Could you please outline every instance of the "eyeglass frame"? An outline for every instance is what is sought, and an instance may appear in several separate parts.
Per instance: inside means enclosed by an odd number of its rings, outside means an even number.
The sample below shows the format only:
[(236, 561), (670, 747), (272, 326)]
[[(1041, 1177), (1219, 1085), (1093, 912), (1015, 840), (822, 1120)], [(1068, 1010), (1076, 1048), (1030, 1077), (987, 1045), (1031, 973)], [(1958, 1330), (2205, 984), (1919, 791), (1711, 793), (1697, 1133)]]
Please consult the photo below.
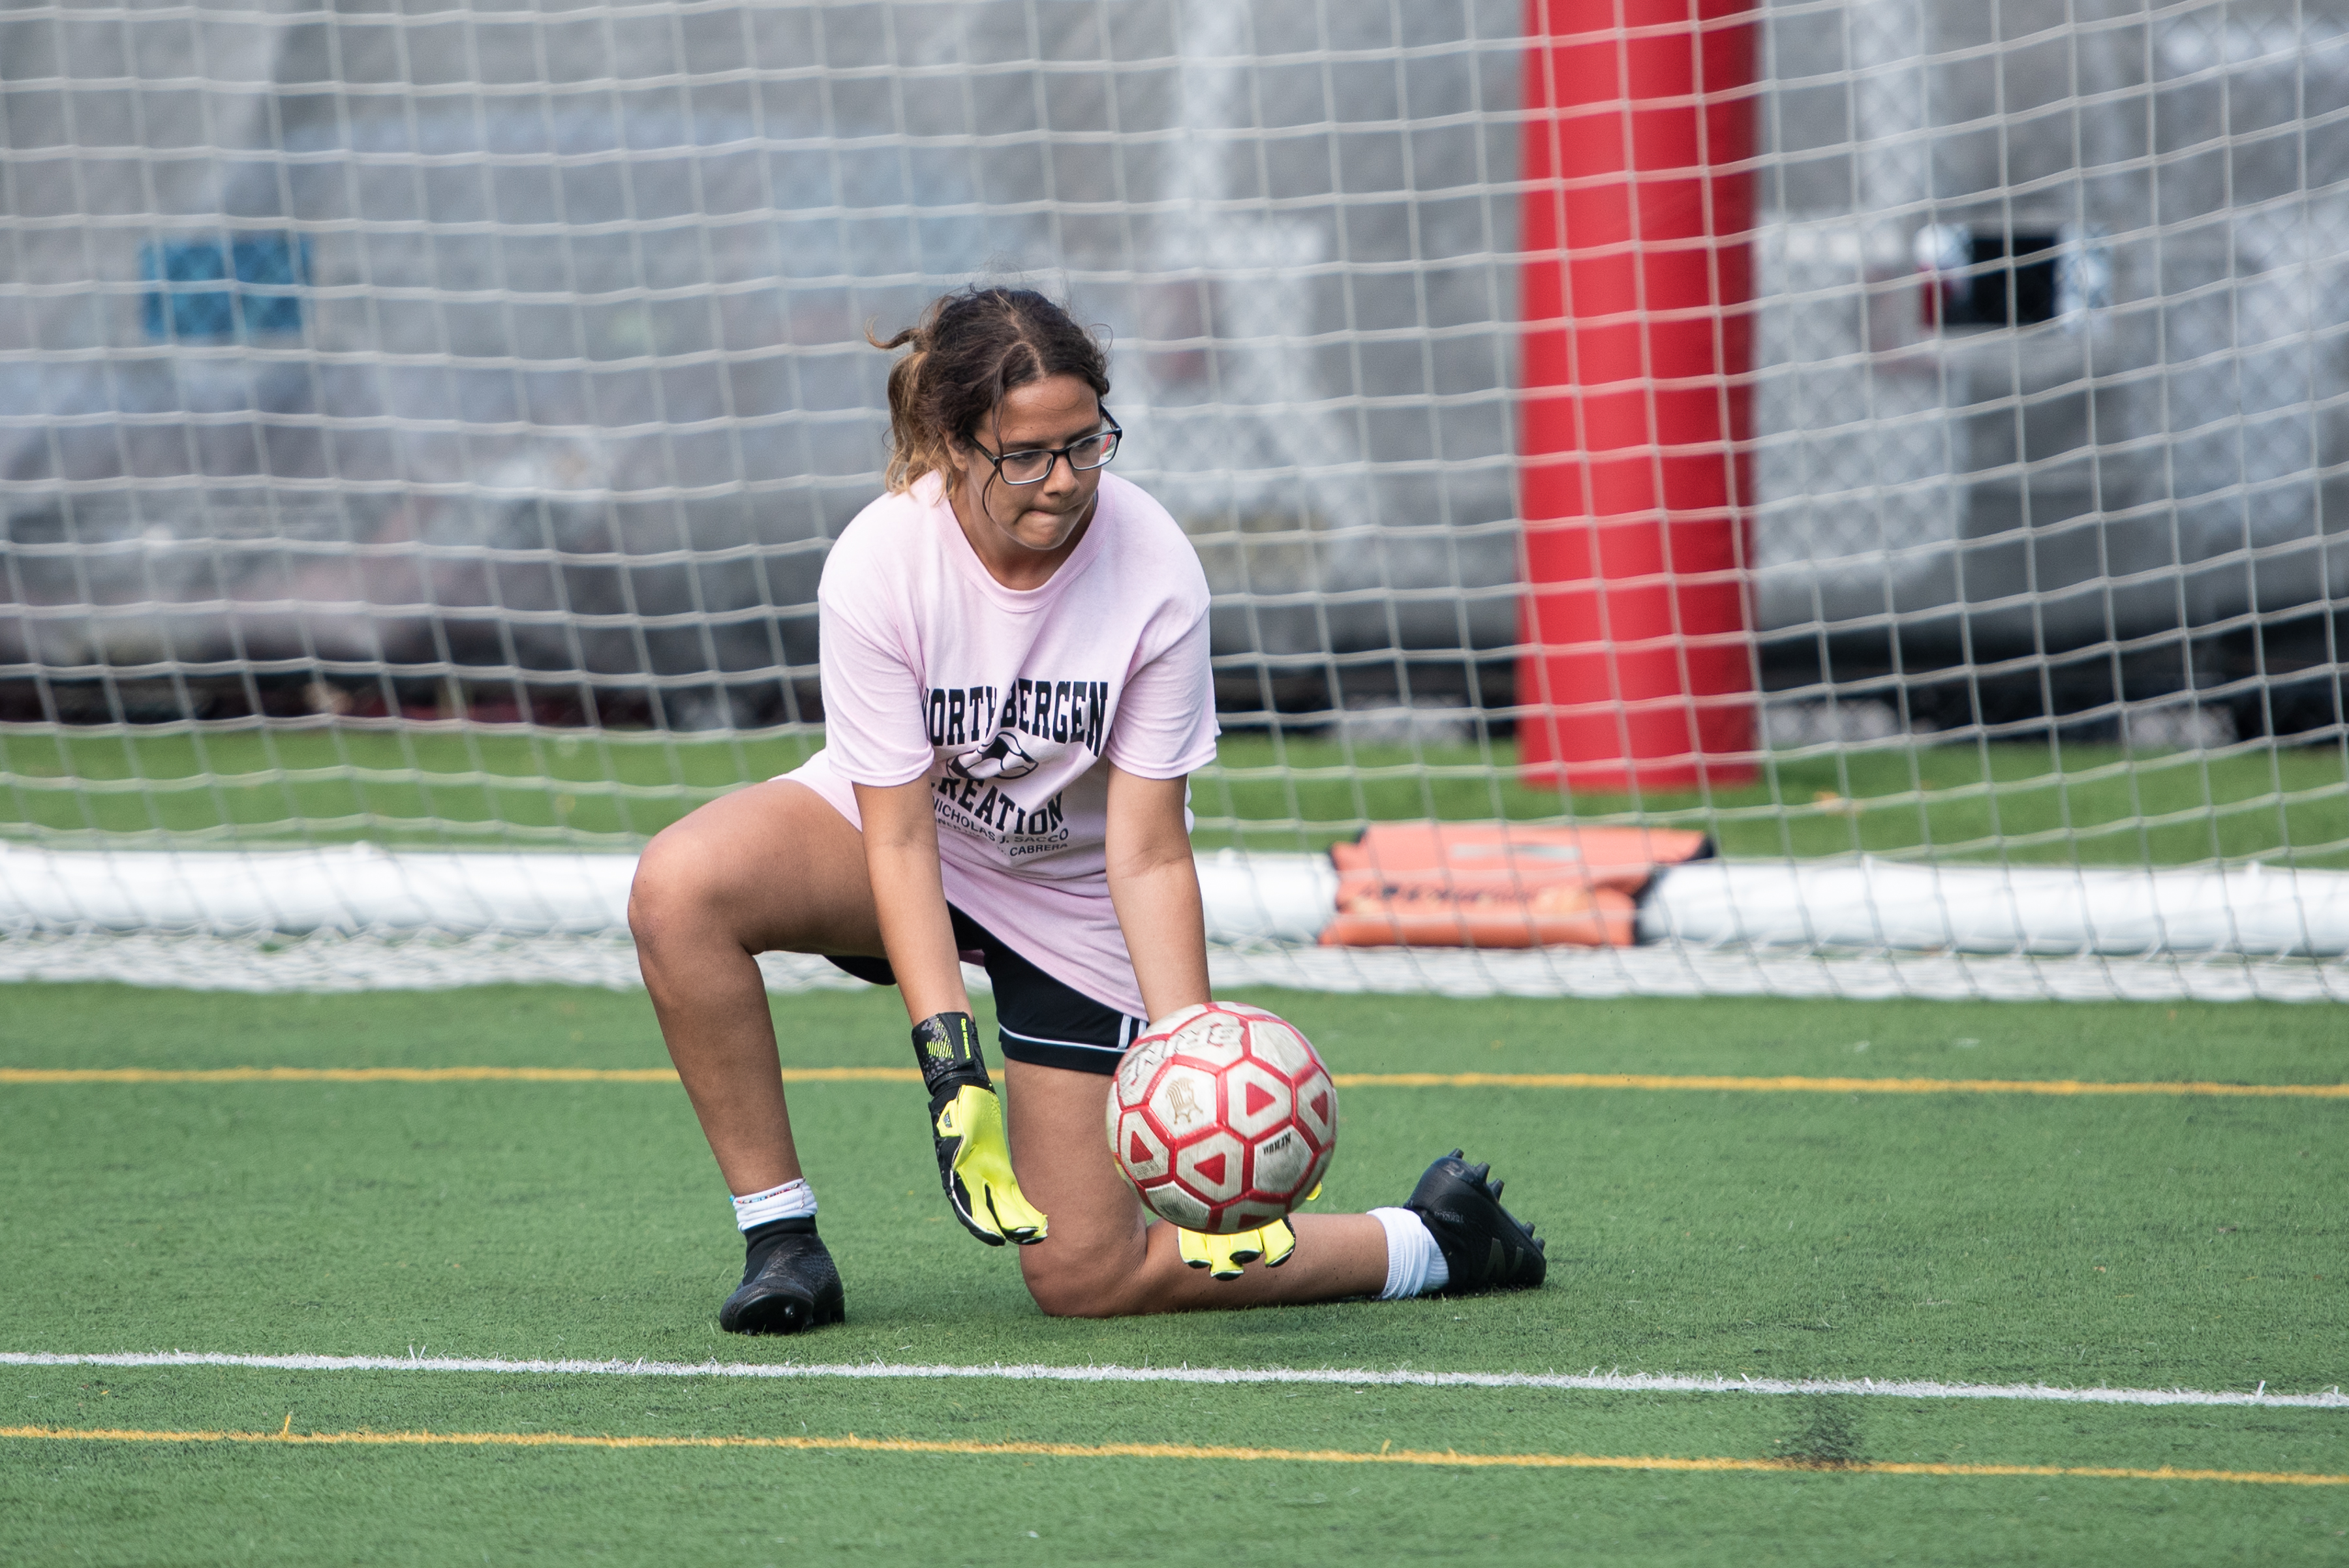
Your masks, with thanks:
[[(1081, 469), (1071, 455), (1075, 447), (1108, 435), (1121, 441), (1124, 431), (1105, 408), (1100, 413), (1108, 429), (1098, 431), (1058, 449), (1029, 448), (998, 453), (990, 452), (974, 438), (967, 438), (969, 445), (990, 462), (996, 477), (1006, 484), (1023, 487), (1047, 483), (1060, 462), (1066, 461), (1073, 474), (1097, 472), (1106, 467), (1115, 455), (1116, 442), (1101, 462)], [(1011, 457), (1038, 453), (1045, 453), (1049, 459), (1047, 468), (1033, 480), (1016, 480), (1003, 473), (1002, 463)]]

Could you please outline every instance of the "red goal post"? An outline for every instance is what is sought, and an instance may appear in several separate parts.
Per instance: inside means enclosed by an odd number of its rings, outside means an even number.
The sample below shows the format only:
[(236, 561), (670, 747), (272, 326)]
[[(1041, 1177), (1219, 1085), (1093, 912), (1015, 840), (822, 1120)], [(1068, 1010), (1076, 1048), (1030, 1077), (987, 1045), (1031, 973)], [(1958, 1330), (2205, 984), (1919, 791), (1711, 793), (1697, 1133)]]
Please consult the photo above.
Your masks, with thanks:
[(1744, 571), (1749, 476), (1754, 120), (1757, 15), (1747, 0), (1529, 0), (1523, 156), (1519, 465), (1526, 575), (1517, 695), (1519, 760), (1526, 783), (1580, 790), (1672, 789), (1745, 784), (1754, 777), (1754, 673)]

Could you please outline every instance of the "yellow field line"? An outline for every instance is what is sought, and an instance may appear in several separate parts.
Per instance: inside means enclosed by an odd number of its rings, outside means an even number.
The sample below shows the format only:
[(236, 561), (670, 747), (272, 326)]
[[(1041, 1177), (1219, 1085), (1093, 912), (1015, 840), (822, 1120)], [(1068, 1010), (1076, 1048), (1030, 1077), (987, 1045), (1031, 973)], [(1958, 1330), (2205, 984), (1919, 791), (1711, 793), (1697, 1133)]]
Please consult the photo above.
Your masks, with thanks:
[(2349, 1098), (2349, 1084), (2250, 1085), (2204, 1081), (2101, 1082), (2096, 1081), (1971, 1079), (1557, 1074), (1469, 1074), (1332, 1075), (1339, 1086), (1453, 1087), (1495, 1086), (1537, 1088), (1909, 1094), (1963, 1093), (2059, 1096), (2205, 1096), (2265, 1097)]
[(1959, 1464), (1861, 1460), (1821, 1462), (1783, 1458), (1603, 1457), (1576, 1454), (1463, 1454), (1456, 1451), (1300, 1449), (1173, 1444), (1098, 1444), (792, 1436), (663, 1437), (546, 1433), (321, 1432), (293, 1434), (289, 1428), (278, 1431), (82, 1429), (34, 1427), (0, 1428), (0, 1439), (148, 1443), (229, 1443), (289, 1446), (547, 1448), (630, 1449), (740, 1449), (1004, 1457), (1216, 1460), (1465, 1468), (1590, 1469), (1692, 1472), (1764, 1472), (1818, 1471), (1903, 1476), (2130, 1480), (2313, 1486), (2349, 1485), (2349, 1474), (2147, 1468)]
[[(2349, 1099), (2349, 1084), (2263, 1085), (2199, 1081), (2103, 1082), (2071, 1080), (2037, 1080), (1635, 1075), (1631, 1074), (1333, 1074), (1340, 1087), (1463, 1087), (1775, 1093), (2039, 1095), (2058, 1096), (2141, 1096)], [(461, 1066), (425, 1068), (336, 1068), (243, 1067), (214, 1069), (53, 1069), (0, 1068), (0, 1085), (95, 1084), (371, 1083), (526, 1082), (675, 1084), (677, 1075), (667, 1068), (621, 1069)], [(785, 1068), (781, 1075), (784, 1083), (919, 1082), (919, 1072), (912, 1067)]]
[[(40, 1069), (0, 1068), (0, 1085), (87, 1084), (367, 1083), (433, 1083), (483, 1082), (677, 1084), (677, 1074), (669, 1068), (619, 1069), (460, 1066), (428, 1068), (330, 1068), (246, 1067), (199, 1070), (145, 1069)], [(785, 1069), (781, 1076), (787, 1083), (846, 1082), (920, 1082), (917, 1068), (833, 1068)]]

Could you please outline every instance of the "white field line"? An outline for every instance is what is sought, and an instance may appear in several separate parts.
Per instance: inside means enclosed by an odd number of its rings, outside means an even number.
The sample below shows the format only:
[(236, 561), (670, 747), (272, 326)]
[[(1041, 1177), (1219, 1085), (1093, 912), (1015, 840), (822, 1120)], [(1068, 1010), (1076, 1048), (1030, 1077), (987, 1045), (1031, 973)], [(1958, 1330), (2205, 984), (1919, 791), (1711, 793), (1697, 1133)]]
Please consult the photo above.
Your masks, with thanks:
[(771, 1379), (974, 1379), (1037, 1382), (1460, 1387), (1606, 1392), (1740, 1393), (1765, 1395), (1845, 1395), (2111, 1405), (2349, 1408), (2349, 1398), (2338, 1386), (2323, 1392), (2294, 1394), (2209, 1390), (1957, 1384), (1919, 1380), (1732, 1378), (1591, 1372), (1582, 1375), (1350, 1369), (1082, 1366), (1007, 1365), (678, 1363), (645, 1361), (528, 1360), (410, 1356), (252, 1355), (175, 1351), (102, 1354), (0, 1352), (0, 1366), (229, 1367), (328, 1372), (380, 1371)]

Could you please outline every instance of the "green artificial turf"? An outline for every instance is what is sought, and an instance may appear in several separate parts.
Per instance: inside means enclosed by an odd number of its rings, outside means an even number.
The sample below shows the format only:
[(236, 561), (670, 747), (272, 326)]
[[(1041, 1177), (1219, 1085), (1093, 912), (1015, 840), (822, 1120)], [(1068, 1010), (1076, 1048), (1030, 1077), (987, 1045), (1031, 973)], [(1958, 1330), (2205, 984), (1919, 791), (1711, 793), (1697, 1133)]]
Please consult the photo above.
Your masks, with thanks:
[[(1429, 1156), (1460, 1141), (1508, 1178), (1510, 1201), (1552, 1238), (1549, 1287), (1517, 1295), (1080, 1324), (1039, 1316), (1006, 1254), (975, 1246), (945, 1219), (915, 1089), (900, 1083), (795, 1085), (794, 1120), (849, 1291), (849, 1324), (801, 1341), (731, 1338), (711, 1318), (739, 1262), (719, 1181), (679, 1090), (667, 1084), (245, 1084), (0, 1085), (0, 1196), (11, 1266), (0, 1274), (0, 1349), (553, 1357), (1600, 1370), (2309, 1391), (2344, 1381), (2349, 1297), (2340, 1196), (2349, 1186), (2343, 1100), (1350, 1087), (1325, 1209), (1397, 1201)], [(666, 1450), (231, 1449), (0, 1439), (0, 1560), (121, 1562), (555, 1560), (794, 1562), (813, 1549), (874, 1561), (1325, 1562), (1345, 1558), (1670, 1562), (2341, 1561), (2349, 1490), (2178, 1481), (1419, 1469), (1237, 1461)], [(790, 1435), (1733, 1457), (2349, 1472), (2349, 1412), (1471, 1389), (903, 1383), (0, 1367), (0, 1426)], [(2337, 1009), (2272, 1005), (1459, 1001), (1257, 992), (1313, 1035), (1334, 1069), (2341, 1082), (2349, 1069)], [(0, 1066), (661, 1065), (662, 1049), (642, 995), (532, 988), (300, 998), (24, 984), (0, 992)], [(894, 992), (778, 997), (786, 1063), (895, 1066), (907, 1056)]]
[[(1899, 743), (1825, 756), (1771, 753), (1754, 783), (1697, 794), (1607, 794), (1526, 788), (1516, 780), (1514, 744), (1402, 746), (1238, 732), (1222, 739), (1218, 763), (1193, 779), (1201, 848), (1319, 849), (1374, 821), (1425, 819), (1655, 824), (1704, 828), (1733, 856), (1803, 857), (1866, 851), (2106, 864), (2187, 864), (2218, 857), (2284, 856), (2305, 867), (2349, 866), (2349, 766), (2340, 747), (2250, 743), (2223, 754), (2126, 753), (2111, 746)], [(316, 728), (145, 732), (0, 726), (0, 836), (152, 835), (185, 841), (373, 840), (408, 844), (629, 846), (726, 789), (790, 770), (820, 741), (815, 735), (704, 739), (650, 732), (374, 729), (320, 723)]]

